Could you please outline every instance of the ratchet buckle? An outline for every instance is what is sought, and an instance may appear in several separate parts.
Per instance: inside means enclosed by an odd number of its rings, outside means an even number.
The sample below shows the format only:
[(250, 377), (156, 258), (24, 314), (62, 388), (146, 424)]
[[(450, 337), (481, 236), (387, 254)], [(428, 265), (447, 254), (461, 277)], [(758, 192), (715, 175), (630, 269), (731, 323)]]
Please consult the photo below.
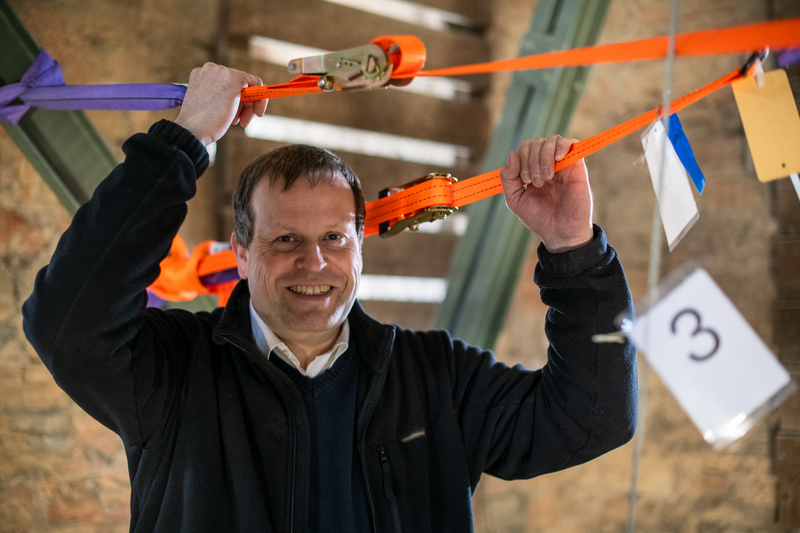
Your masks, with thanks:
[[(407, 228), (410, 231), (419, 231), (419, 223), (430, 222), (437, 220), (443, 220), (456, 211), (459, 207), (448, 205), (436, 205), (427, 207), (399, 217), (390, 221), (384, 222), (379, 225), (379, 233), (380, 237), (387, 238), (398, 234)], [(458, 182), (457, 178), (449, 174), (439, 173), (432, 173), (418, 179), (400, 186), (383, 189), (379, 193), (379, 198), (384, 198), (429, 180), (438, 179), (446, 179), (450, 184)]]
[(288, 71), (294, 75), (320, 75), (318, 82), (319, 88), (326, 92), (332, 92), (337, 90), (382, 88), (389, 85), (392, 72), (394, 67), (386, 51), (375, 44), (367, 45), (309, 57), (294, 59), (288, 63)]

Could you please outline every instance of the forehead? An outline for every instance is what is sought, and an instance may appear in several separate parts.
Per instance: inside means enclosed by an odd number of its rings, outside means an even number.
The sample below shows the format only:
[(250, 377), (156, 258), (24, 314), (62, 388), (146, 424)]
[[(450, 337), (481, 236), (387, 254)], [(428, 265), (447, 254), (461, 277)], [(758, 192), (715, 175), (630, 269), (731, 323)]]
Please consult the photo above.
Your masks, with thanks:
[(313, 186), (307, 175), (300, 175), (288, 190), (284, 190), (284, 180), (278, 180), (274, 185), (270, 185), (270, 180), (264, 177), (254, 189), (251, 201), (256, 227), (264, 224), (284, 226), (301, 222), (308, 226), (316, 221), (329, 225), (338, 222), (347, 223), (355, 220), (355, 201), (352, 189), (347, 181), (339, 172), (330, 177), (322, 177)]

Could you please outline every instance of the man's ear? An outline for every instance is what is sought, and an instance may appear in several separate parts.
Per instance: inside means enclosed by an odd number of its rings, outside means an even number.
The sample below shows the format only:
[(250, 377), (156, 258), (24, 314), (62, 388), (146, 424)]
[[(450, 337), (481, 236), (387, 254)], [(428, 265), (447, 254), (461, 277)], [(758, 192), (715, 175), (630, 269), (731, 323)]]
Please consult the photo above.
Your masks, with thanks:
[(231, 247), (235, 255), (237, 263), (237, 269), (241, 279), (248, 279), (248, 260), (249, 250), (243, 246), (239, 245), (236, 239), (235, 233), (232, 233), (230, 241)]

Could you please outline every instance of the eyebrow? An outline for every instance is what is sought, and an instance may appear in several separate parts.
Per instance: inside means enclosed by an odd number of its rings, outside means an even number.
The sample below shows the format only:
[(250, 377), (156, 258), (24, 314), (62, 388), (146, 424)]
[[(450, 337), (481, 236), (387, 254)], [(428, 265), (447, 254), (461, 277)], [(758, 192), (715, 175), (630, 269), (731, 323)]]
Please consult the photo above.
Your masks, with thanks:
[[(356, 233), (356, 228), (355, 219), (344, 221), (338, 221), (324, 227), (323, 232), (336, 231), (345, 231), (347, 226), (352, 226), (353, 233)], [(274, 233), (292, 233), (299, 232), (299, 229), (292, 226), (288, 225), (283, 221), (278, 221), (274, 229)]]

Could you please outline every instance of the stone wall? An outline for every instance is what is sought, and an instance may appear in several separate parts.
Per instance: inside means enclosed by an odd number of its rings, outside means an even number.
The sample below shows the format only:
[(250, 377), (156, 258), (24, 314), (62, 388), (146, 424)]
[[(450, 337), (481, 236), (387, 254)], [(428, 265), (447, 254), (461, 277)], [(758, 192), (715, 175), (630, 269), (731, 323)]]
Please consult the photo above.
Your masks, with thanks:
[[(128, 530), (129, 487), (124, 452), (118, 438), (84, 414), (58, 388), (22, 335), (19, 307), (30, 292), (36, 272), (45, 265), (70, 218), (6, 134), (0, 130), (0, 532), (83, 532)], [(643, 385), (648, 391), (647, 425), (639, 478), (638, 531), (718, 533), (787, 531), (776, 525), (776, 481), (771, 454), (771, 437), (779, 422), (775, 415), (757, 426), (743, 439), (722, 452), (712, 452), (655, 374)], [(771, 305), (775, 294), (768, 247), (776, 225), (771, 213), (772, 186), (757, 183), (730, 90), (725, 89), (681, 113), (682, 122), (708, 180), (708, 189), (698, 201), (701, 218), (674, 253), (666, 255), (661, 274), (667, 274), (691, 257), (706, 267), (762, 337), (772, 343)], [(218, 4), (211, 0), (132, 1), (10, 0), (35, 39), (62, 63), (68, 83), (158, 82), (185, 81), (187, 71), (214, 57)], [(627, 518), (632, 448), (630, 444), (582, 467), (528, 481), (506, 482), (485, 476), (475, 497), (476, 527), (480, 532), (622, 532)], [(622, 258), (635, 297), (646, 291), (650, 227), (654, 199), (638, 136), (634, 135), (588, 158), (596, 199), (596, 221), (603, 225)], [(569, 133), (583, 139), (660, 103), (664, 62), (595, 67)], [(546, 341), (540, 327), (545, 312), (532, 281), (534, 242), (497, 350), (501, 360), (541, 366)], [(797, 5), (789, 1), (686, 0), (682, 3), (680, 32), (765, 20), (769, 9)], [(613, 0), (601, 42), (614, 42), (665, 34), (668, 27), (668, 0)], [(95, 112), (88, 115), (119, 159), (123, 139), (169, 113)], [(493, 44), (514, 53), (534, 0), (495, 1), (496, 24), (488, 35)], [(673, 94), (681, 95), (734, 68), (744, 57), (680, 59), (676, 65)], [(185, 236), (190, 244), (216, 232), (217, 221), (206, 215), (213, 191), (203, 189), (212, 179), (200, 182), (201, 193), (191, 206)]]
[[(648, 396), (642, 460), (639, 467), (636, 532), (789, 532), (777, 523), (777, 481), (774, 469), (773, 436), (779, 425), (777, 414), (768, 417), (737, 442), (722, 451), (712, 451), (655, 373), (641, 384)], [(700, 220), (671, 254), (663, 247), (662, 278), (692, 258), (706, 268), (757, 332), (774, 350), (772, 312), (776, 293), (770, 250), (777, 225), (772, 211), (775, 184), (758, 183), (731, 90), (726, 88), (678, 113), (708, 184), (702, 196), (697, 197)], [(516, 532), (621, 532), (627, 526), (633, 443), (585, 465), (529, 481), (506, 482), (485, 476), (476, 497), (476, 522), (485, 533)], [(587, 158), (595, 199), (595, 221), (605, 228), (611, 244), (619, 251), (635, 300), (646, 293), (654, 196), (638, 132)], [(665, 61), (594, 67), (568, 133), (579, 140), (620, 123), (662, 103)], [(535, 367), (544, 363), (543, 355), (547, 342), (541, 327), (545, 311), (532, 280), (536, 241), (531, 246), (497, 349), (499, 359)], [(767, 20), (772, 16), (799, 16), (797, 2), (681, 1), (679, 33)], [(611, 43), (668, 34), (671, 2), (660, 0), (613, 0), (600, 43)], [(685, 94), (740, 66), (747, 55), (677, 59), (672, 87), (673, 98)], [(644, 363), (640, 356), (640, 379)]]
[[(67, 228), (71, 218), (5, 132), (0, 129), (0, 532), (128, 532), (130, 490), (125, 453), (118, 437), (85, 414), (59, 388), (23, 336), (20, 306), (31, 292), (36, 271), (47, 264), (61, 233)], [(11, 4), (36, 41), (61, 63), (67, 83), (185, 82), (190, 69), (212, 58), (215, 41), (217, 1), (209, 0), (187, 0), (122, 2), (47, 0), (11, 0)], [(162, 117), (174, 118), (175, 113), (111, 112), (90, 112), (88, 116), (119, 160), (123, 158), (120, 145), (129, 136)], [(185, 237), (191, 243), (210, 233), (208, 220), (203, 216), (203, 203), (208, 201), (201, 181), (201, 194), (193, 203)]]

